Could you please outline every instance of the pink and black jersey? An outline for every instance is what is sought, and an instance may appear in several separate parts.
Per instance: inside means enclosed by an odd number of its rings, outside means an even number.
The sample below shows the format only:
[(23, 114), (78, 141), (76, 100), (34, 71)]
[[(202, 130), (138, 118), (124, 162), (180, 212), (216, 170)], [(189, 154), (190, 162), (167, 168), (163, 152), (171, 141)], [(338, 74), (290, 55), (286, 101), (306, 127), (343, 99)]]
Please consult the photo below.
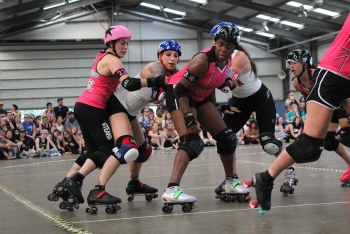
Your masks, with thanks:
[[(213, 48), (208, 48), (201, 51), (200, 53), (204, 53), (208, 56), (209, 66), (207, 72), (202, 75), (194, 84), (194, 87), (190, 90), (189, 95), (193, 100), (198, 102), (202, 101), (212, 93), (214, 89), (220, 87), (224, 82), (230, 70), (231, 63), (231, 59), (228, 59), (227, 63), (223, 69), (216, 67), (215, 47), (211, 47)], [(181, 70), (169, 78), (168, 84), (176, 84), (180, 82), (183, 76), (186, 71), (188, 66), (191, 61), (185, 65)]]
[(92, 106), (97, 108), (106, 109), (106, 104), (116, 89), (120, 81), (114, 76), (104, 76), (99, 74), (97, 70), (97, 64), (102, 58), (108, 54), (106, 51), (102, 50), (97, 56), (92, 66), (90, 77), (87, 88), (83, 92), (78, 98), (76, 102), (83, 103), (87, 105)]
[(349, 14), (342, 28), (336, 38), (326, 51), (318, 66), (321, 68), (328, 70), (338, 75), (347, 79), (350, 79), (350, 14)]

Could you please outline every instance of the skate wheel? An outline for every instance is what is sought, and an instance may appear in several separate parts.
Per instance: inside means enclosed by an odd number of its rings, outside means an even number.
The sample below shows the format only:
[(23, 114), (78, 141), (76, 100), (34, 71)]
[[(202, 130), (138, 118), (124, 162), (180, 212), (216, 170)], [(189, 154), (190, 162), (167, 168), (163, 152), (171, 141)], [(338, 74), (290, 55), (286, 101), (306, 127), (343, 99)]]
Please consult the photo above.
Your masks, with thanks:
[(154, 199), (158, 197), (158, 194), (154, 194), (153, 197)]
[(288, 197), (290, 195), (286, 192), (283, 192), (282, 195), (284, 197)]
[(289, 194), (293, 194), (294, 192), (294, 188), (291, 188), (289, 192)]
[(244, 201), (244, 196), (240, 195), (239, 195), (237, 199), (237, 200), (239, 203), (243, 203)]
[(298, 179), (294, 179), (294, 185), (297, 185), (298, 183)]
[(187, 213), (191, 211), (191, 208), (189, 204), (184, 204), (182, 207), (182, 211), (185, 213)]
[(52, 197), (52, 201), (58, 201), (59, 199), (59, 197), (57, 196), (58, 195), (52, 194), (51, 199)]
[(115, 210), (114, 206), (107, 206), (105, 210), (106, 213), (108, 214), (112, 214), (116, 212), (116, 208)]
[(257, 208), (259, 204), (257, 200), (251, 200), (249, 203), (250, 208)]
[(75, 204), (73, 206), (75, 209), (79, 209), (80, 208), (79, 204)]
[(149, 202), (152, 201), (153, 197), (150, 195), (146, 195), (145, 199), (147, 199), (145, 200)]
[(242, 183), (243, 187), (248, 188), (252, 186), (253, 185), (253, 181), (251, 180), (244, 180)]
[(266, 210), (263, 210), (261, 207), (259, 210), (259, 214), (261, 215), (265, 215), (266, 214)]
[(59, 205), (60, 210), (61, 209), (65, 209), (66, 207), (65, 202), (61, 202)]
[(231, 202), (235, 202), (237, 199), (237, 195), (233, 195), (232, 197), (231, 195)]
[(134, 197), (132, 196), (128, 196), (127, 200), (130, 202), (134, 200)]
[(172, 207), (170, 207), (166, 205), (162, 207), (162, 211), (165, 213), (170, 213), (172, 211)]
[(85, 211), (87, 214), (91, 214), (91, 209), (90, 208), (86, 208)]
[(74, 207), (70, 207), (69, 206), (68, 211), (72, 212), (70, 211), (74, 211)]
[(51, 198), (52, 194), (49, 194), (47, 197), (48, 200), (51, 201), (52, 201)]
[(225, 203), (229, 203), (231, 200), (231, 196), (229, 195), (225, 195), (223, 200), (224, 200)]

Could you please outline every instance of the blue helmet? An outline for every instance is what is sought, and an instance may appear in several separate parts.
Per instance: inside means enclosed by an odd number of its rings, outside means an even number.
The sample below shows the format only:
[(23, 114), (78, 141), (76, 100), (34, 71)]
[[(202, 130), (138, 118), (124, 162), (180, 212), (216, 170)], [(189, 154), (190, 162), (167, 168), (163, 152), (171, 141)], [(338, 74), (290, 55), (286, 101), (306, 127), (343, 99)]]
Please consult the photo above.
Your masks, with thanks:
[(308, 51), (301, 49), (295, 49), (291, 51), (290, 51), (288, 55), (287, 56), (286, 64), (286, 68), (290, 68), (289, 62), (291, 61), (294, 62), (300, 61), (303, 64), (307, 64), (309, 68), (312, 68), (313, 66), (313, 60), (311, 55)]
[(180, 44), (174, 40), (165, 40), (159, 44), (159, 46), (157, 50), (157, 56), (158, 58), (159, 54), (165, 51), (169, 50), (173, 50), (178, 52), (178, 53), (180, 57), (182, 53)]
[(240, 41), (240, 31), (238, 27), (234, 24), (229, 22), (222, 22), (217, 24), (216, 24), (211, 31), (211, 33), (210, 33), (214, 40), (222, 39), (224, 40), (235, 44), (238, 45)]

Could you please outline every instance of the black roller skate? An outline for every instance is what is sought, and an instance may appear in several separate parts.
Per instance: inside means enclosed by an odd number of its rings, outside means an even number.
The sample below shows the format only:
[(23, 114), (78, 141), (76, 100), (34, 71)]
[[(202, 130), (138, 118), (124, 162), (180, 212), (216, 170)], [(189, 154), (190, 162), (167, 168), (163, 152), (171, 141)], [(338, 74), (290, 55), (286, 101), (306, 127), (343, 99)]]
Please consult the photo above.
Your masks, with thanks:
[(107, 214), (111, 214), (115, 213), (122, 208), (117, 203), (121, 203), (121, 199), (117, 197), (115, 197), (106, 192), (105, 187), (100, 185), (97, 185), (92, 191), (91, 189), (87, 199), (87, 200), (89, 207), (84, 211), (89, 214), (96, 214), (98, 211), (98, 205), (106, 205), (105, 211)]
[(126, 192), (128, 196), (127, 200), (128, 199), (130, 202), (134, 200), (134, 196), (145, 196), (145, 199), (148, 201), (152, 201), (152, 199), (154, 199), (158, 197), (158, 195), (156, 194), (158, 191), (158, 189), (147, 185), (139, 181), (129, 181), (129, 182), (126, 188)]
[(74, 211), (74, 207), (75, 209), (79, 209), (79, 202), (68, 190), (65, 186), (65, 181), (69, 178), (65, 178), (62, 182), (57, 183), (53, 189), (53, 192), (47, 196), (48, 200), (51, 201), (58, 201), (60, 197), (63, 201), (59, 204), (60, 209), (65, 209), (69, 211)]
[(75, 197), (78, 201), (79, 203), (83, 204), (84, 202), (84, 196), (83, 198), (81, 190), (82, 184), (82, 182), (75, 181), (69, 178), (66, 178), (64, 181), (65, 188), (69, 191), (71, 195)]
[(291, 168), (286, 169), (286, 171), (284, 175), (285, 179), (284, 183), (282, 184), (280, 188), (280, 192), (282, 192), (284, 197), (286, 197), (290, 194), (293, 194), (294, 192), (294, 190), (293, 186), (298, 184), (298, 179), (295, 179), (295, 171), (294, 167), (289, 167)]
[(250, 207), (252, 208), (256, 208), (260, 205), (261, 207), (259, 211), (260, 214), (263, 215), (269, 210), (271, 209), (271, 193), (273, 188), (273, 184), (268, 185), (263, 182), (261, 177), (262, 173), (257, 173), (256, 172), (254, 180), (253, 178), (248, 184), (248, 180), (243, 181), (245, 182), (243, 183), (248, 185), (246, 186), (251, 186), (255, 187), (256, 194), (257, 196), (257, 200), (251, 200), (250, 203)]

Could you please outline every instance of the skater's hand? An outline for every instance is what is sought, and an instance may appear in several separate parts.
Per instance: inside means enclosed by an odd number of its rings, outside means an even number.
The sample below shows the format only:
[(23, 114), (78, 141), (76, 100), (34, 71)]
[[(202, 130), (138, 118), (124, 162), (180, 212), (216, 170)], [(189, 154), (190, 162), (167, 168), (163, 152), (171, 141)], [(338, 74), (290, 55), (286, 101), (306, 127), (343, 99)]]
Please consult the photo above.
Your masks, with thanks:
[(234, 114), (236, 112), (240, 113), (242, 111), (238, 110), (238, 108), (228, 105), (222, 104), (224, 105), (218, 104), (215, 105), (215, 106), (219, 112), (226, 114)]

